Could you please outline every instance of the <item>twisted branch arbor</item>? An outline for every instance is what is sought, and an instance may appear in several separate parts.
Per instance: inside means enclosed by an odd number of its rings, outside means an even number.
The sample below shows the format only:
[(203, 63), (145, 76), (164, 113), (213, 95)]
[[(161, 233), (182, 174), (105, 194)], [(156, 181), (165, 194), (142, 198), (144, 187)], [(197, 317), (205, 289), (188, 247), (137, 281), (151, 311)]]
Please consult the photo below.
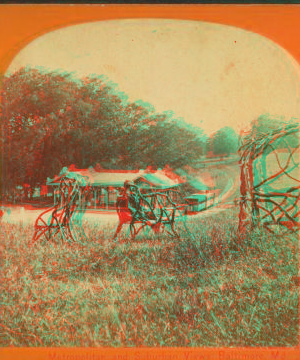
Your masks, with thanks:
[[(71, 243), (77, 241), (77, 242), (84, 237), (86, 237), (81, 221), (85, 208), (87, 196), (90, 190), (90, 178), (71, 172), (62, 175), (58, 180), (60, 184), (59, 189), (59, 197), (60, 201), (53, 207), (41, 213), (36, 220), (34, 228), (35, 230), (31, 245), (40, 239), (53, 240), (56, 236), (65, 242), (67, 241)], [(82, 203), (81, 209), (79, 209), (78, 203)]]
[(241, 182), (240, 187), (241, 199), (240, 203), (239, 226), (240, 233), (244, 233), (255, 226), (261, 224), (271, 232), (275, 232), (276, 228), (282, 230), (295, 232), (299, 230), (299, 199), (300, 195), (299, 176), (299, 124), (294, 123), (285, 125), (267, 134), (263, 134), (257, 135), (252, 133), (244, 138), (240, 151)]

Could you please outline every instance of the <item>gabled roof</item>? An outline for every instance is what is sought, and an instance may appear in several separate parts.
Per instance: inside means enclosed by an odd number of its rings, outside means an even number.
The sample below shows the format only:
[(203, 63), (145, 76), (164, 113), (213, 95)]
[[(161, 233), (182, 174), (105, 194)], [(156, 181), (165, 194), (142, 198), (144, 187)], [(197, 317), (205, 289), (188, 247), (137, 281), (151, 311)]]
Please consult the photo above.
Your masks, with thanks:
[(114, 169), (111, 173), (109, 170), (105, 171), (97, 172), (93, 169), (90, 173), (93, 180), (93, 185), (98, 186), (106, 186), (119, 187), (123, 186), (125, 181), (127, 180), (131, 181), (135, 181), (141, 174), (140, 172), (129, 172), (131, 171), (126, 172), (122, 171), (118, 172)]
[(149, 187), (153, 186), (157, 188), (169, 188), (174, 187), (179, 185), (179, 183), (168, 177), (159, 171), (158, 171), (154, 173), (145, 173), (136, 179), (137, 182), (143, 182), (150, 185), (149, 186)]
[(96, 171), (93, 167), (86, 169), (76, 169), (75, 170), (73, 166), (71, 171), (65, 168), (61, 171), (60, 175), (52, 179), (47, 178), (47, 185), (58, 185), (60, 178), (66, 175), (66, 173), (68, 177), (76, 177), (76, 173), (77, 174), (88, 177), (92, 185), (97, 186), (103, 186), (122, 187), (125, 181), (127, 180), (139, 183), (143, 183), (144, 186), (154, 187), (164, 189), (176, 186), (183, 182), (180, 178), (175, 176), (171, 178), (165, 174), (163, 170), (154, 171), (136, 170), (133, 171), (129, 170), (107, 170), (101, 169), (100, 171)]

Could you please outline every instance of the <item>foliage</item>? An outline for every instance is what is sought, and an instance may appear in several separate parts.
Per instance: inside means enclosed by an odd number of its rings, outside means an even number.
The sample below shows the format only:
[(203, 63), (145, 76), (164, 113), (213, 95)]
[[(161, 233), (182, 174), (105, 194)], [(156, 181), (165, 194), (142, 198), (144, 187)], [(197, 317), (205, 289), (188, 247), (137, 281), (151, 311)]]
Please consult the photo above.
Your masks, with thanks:
[(172, 112), (157, 114), (152, 106), (141, 101), (129, 102), (125, 94), (119, 91), (116, 85), (103, 76), (92, 76), (81, 79), (75, 78), (73, 74), (54, 71), (50, 72), (44, 69), (24, 68), (13, 74), (2, 79), (1, 100), (1, 133), (2, 173), (8, 187), (26, 183), (34, 186), (59, 173), (64, 166), (75, 164), (77, 168), (83, 168), (100, 163), (103, 168), (116, 168), (127, 169), (152, 167), (162, 167), (168, 164), (174, 168), (193, 162), (203, 151), (203, 131), (192, 129), (180, 119), (176, 119)]
[(297, 119), (293, 119), (293, 118), (288, 121), (283, 117), (273, 116), (267, 113), (263, 114), (256, 119), (251, 122), (251, 135), (267, 135), (271, 132), (287, 124), (295, 123)]
[[(247, 136), (253, 138), (257, 139), (262, 137), (267, 136), (271, 133), (285, 126), (291, 126), (299, 124), (298, 120), (294, 118), (288, 120), (283, 117), (279, 117), (273, 116), (267, 113), (260, 116), (256, 119), (251, 122), (251, 130)], [(299, 136), (291, 136), (286, 138), (287, 144), (293, 148), (299, 145)], [(287, 146), (283, 142), (277, 144), (277, 148), (283, 148)]]
[(284, 236), (272, 235), (258, 228), (255, 232), (248, 233), (243, 242), (239, 243), (237, 228), (238, 217), (237, 210), (227, 210), (209, 217), (191, 219), (189, 225), (195, 238), (187, 237), (179, 241), (169, 237), (141, 236), (131, 243), (124, 235), (117, 243), (109, 240), (115, 229), (87, 221), (85, 225), (89, 239), (80, 246), (69, 247), (64, 244), (47, 242), (28, 249), (28, 242), (33, 234), (33, 226), (2, 223), (4, 239), (1, 250), (1, 310), (1, 346), (120, 346), (124, 347), (141, 346), (219, 346), (299, 346), (299, 273), (299, 242), (297, 236)]
[(214, 155), (227, 155), (238, 152), (237, 151), (239, 142), (237, 133), (230, 127), (223, 127), (214, 134), (210, 140), (210, 148)]

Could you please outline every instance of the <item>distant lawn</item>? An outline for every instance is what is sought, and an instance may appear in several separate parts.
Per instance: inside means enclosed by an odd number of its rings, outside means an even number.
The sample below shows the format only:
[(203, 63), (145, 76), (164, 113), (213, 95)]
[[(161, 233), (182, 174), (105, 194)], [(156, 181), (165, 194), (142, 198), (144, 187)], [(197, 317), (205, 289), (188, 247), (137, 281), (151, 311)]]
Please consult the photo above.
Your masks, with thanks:
[(255, 160), (253, 165), (254, 173), (254, 185), (258, 184), (264, 179), (268, 178), (278, 173), (285, 168), (286, 164), (288, 163), (288, 166), (286, 169), (288, 176), (284, 174), (281, 176), (269, 182), (268, 183), (272, 190), (277, 191), (283, 189), (283, 190), (288, 188), (297, 186), (299, 184), (293, 179), (299, 179), (299, 149), (295, 151), (292, 157), (289, 162), (288, 161), (290, 155), (286, 149), (281, 149), (277, 154), (273, 152), (264, 157), (260, 157)]
[(72, 247), (56, 243), (37, 244), (30, 249), (27, 245), (33, 234), (33, 227), (2, 223), (1, 258), (1, 346), (8, 346), (172, 346), (298, 346), (299, 326), (299, 277), (298, 273), (299, 245), (298, 236), (275, 236), (258, 229), (252, 233), (240, 244), (237, 234), (238, 211), (230, 210), (201, 219), (190, 220), (189, 227), (194, 235), (177, 240), (170, 237), (142, 236), (131, 242), (124, 237), (115, 242), (110, 241), (114, 228), (88, 224), (86, 230), (90, 240)]

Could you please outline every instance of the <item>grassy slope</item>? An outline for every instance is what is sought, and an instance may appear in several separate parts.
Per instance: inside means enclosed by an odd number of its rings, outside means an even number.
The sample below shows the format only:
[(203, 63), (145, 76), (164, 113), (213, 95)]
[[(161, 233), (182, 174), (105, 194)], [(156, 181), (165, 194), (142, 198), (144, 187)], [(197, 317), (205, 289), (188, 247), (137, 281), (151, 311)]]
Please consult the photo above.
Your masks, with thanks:
[(196, 238), (186, 237), (180, 241), (165, 237), (142, 236), (131, 242), (123, 238), (114, 243), (110, 240), (113, 229), (89, 225), (87, 231), (90, 241), (71, 247), (61, 244), (47, 243), (28, 248), (27, 244), (32, 235), (32, 228), (3, 223), (3, 237), (1, 243), (1, 305), (2, 333), (0, 341), (2, 346), (165, 346), (297, 346), (299, 333), (298, 298), (299, 281), (298, 270), (298, 236), (274, 236), (259, 230), (247, 236), (240, 245), (237, 235), (237, 210), (230, 210), (203, 220), (191, 220), (189, 226)]

